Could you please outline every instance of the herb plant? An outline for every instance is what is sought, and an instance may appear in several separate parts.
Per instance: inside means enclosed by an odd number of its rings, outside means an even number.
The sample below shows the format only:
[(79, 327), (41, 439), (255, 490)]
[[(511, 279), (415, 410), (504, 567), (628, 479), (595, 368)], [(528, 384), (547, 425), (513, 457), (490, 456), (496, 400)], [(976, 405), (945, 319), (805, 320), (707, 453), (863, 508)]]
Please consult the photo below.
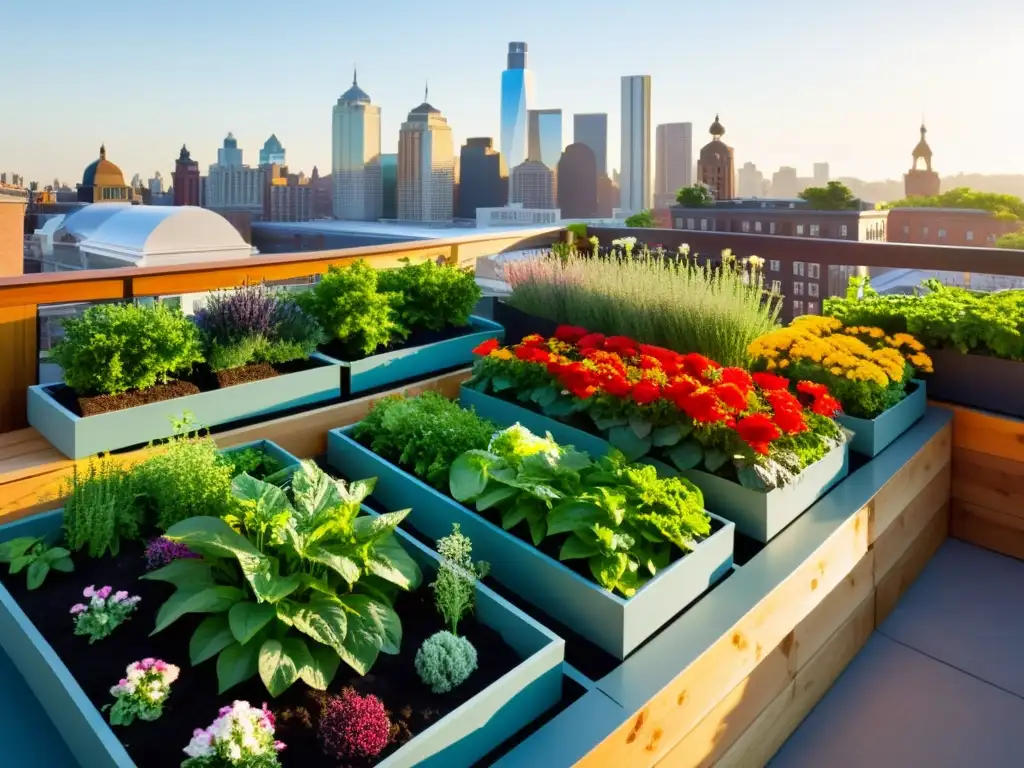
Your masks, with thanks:
[(377, 401), (369, 413), (357, 426), (354, 433), (356, 439), (387, 460), (411, 470), (415, 475), (439, 490), (447, 490), (449, 468), (453, 460), (467, 450), (486, 447), (497, 426), (435, 392), (428, 391), (414, 398), (390, 397)]
[(434, 694), (443, 694), (449, 692), (463, 683), (477, 667), (478, 657), (476, 649), (467, 638), (457, 636), (447, 631), (440, 631), (427, 638), (418, 650), (415, 659), (415, 665), (417, 673), (424, 684), (430, 687)]
[(64, 494), (66, 498), (63, 521), (65, 542), (72, 551), (86, 550), (89, 557), (96, 558), (109, 554), (115, 557), (119, 552), (122, 539), (132, 540), (139, 537), (140, 514), (134, 477), (130, 471), (111, 459), (101, 458), (90, 462), (87, 469), (82, 470), (76, 464), (71, 478), (65, 483)]
[(232, 478), (244, 473), (261, 480), (265, 479), (279, 472), (282, 468), (281, 463), (260, 448), (249, 447), (241, 449), (228, 451), (221, 454), (223, 460), (229, 465)]
[(0, 544), (0, 563), (9, 564), (9, 573), (13, 575), (26, 569), (27, 588), (32, 591), (42, 585), (50, 571), (71, 572), (75, 569), (67, 548), (47, 545), (42, 537), (20, 537)]
[(90, 307), (80, 316), (63, 320), (64, 338), (51, 349), (51, 359), (63, 369), (65, 383), (80, 395), (117, 395), (130, 390), (145, 389), (189, 373), (193, 365), (203, 360), (199, 332), (196, 326), (179, 311), (165, 305), (106, 304)]
[(224, 519), (204, 515), (183, 520), (166, 531), (166, 536), (203, 556), (201, 560), (179, 560), (142, 578), (169, 582), (178, 588), (158, 611), (154, 633), (162, 631), (186, 613), (209, 614), (194, 633), (189, 650), (193, 666), (217, 655), (217, 674), (221, 693), (258, 673), (271, 695), (278, 696), (300, 678), (313, 689), (326, 690), (342, 660), (360, 674), (367, 674), (380, 653), (398, 654), (401, 642), (401, 623), (388, 596), (393, 588), (412, 590), (422, 581), (419, 568), (392, 534), (409, 510), (374, 516), (360, 514), (360, 503), (373, 490), (374, 479), (347, 483), (330, 478), (308, 460), (295, 471), (288, 491), (243, 474), (234, 479), (232, 489), (238, 510)]
[(473, 309), (483, 294), (476, 282), (474, 270), (450, 265), (440, 265), (429, 259), (416, 265), (407, 261), (402, 268), (380, 271), (378, 281), (379, 289), (394, 295), (394, 302), (399, 322), (407, 333), (420, 328), (439, 331), (447, 327), (459, 327), (467, 325)]
[(469, 538), (461, 534), (460, 524), (453, 524), (453, 533), (437, 541), (437, 551), (442, 559), (436, 579), (431, 585), (435, 594), (435, 601), (438, 609), (451, 629), (452, 634), (457, 634), (457, 626), (462, 617), (474, 609), (476, 594), (476, 583), (489, 573), (489, 564), (482, 561), (472, 562), (472, 544)]

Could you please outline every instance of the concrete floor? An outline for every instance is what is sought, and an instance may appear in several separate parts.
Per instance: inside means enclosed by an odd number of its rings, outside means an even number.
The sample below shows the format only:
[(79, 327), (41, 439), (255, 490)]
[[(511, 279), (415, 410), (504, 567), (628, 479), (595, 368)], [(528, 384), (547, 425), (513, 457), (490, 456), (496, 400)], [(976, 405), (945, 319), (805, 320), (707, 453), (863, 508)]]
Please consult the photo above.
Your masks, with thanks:
[(1024, 563), (954, 540), (945, 544), (891, 614), (827, 694), (770, 763), (771, 768), (1019, 768), (1024, 767)]

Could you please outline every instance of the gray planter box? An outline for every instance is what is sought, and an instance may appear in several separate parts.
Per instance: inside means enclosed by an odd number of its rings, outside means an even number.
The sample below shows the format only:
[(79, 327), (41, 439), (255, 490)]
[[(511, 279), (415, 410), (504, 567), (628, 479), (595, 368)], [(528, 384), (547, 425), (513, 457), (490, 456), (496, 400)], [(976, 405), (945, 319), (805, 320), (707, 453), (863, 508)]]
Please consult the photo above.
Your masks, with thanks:
[(1024, 362), (1004, 359), (978, 354), (963, 354), (955, 350), (926, 350), (933, 362), (934, 373), (923, 376), (927, 383), (929, 396), (934, 400), (1024, 419)]
[(927, 406), (926, 384), (922, 381), (913, 380), (908, 387), (908, 394), (904, 399), (874, 419), (866, 419), (842, 415), (835, 420), (854, 433), (849, 445), (852, 452), (873, 458), (879, 454), (890, 444), (924, 416)]

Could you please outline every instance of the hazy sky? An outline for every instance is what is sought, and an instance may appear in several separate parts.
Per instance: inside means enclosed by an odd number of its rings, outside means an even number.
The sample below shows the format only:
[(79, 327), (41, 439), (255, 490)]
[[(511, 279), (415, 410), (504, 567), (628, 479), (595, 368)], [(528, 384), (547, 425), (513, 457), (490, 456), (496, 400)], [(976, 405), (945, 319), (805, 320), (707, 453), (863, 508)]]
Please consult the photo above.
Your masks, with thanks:
[(938, 172), (1024, 173), (1024, 101), (1020, 89), (1024, 63), (1024, 4), (1014, 0), (860, 0), (850, 3), (801, 0), (707, 2), (592, 0), (375, 0), (244, 0), (95, 0), (0, 0), (4, 47), (0, 63), (0, 169), (48, 183), (55, 177), (75, 183), (102, 143), (128, 177), (160, 170), (167, 178), (183, 141), (205, 170), (228, 131), (233, 131), (252, 166), (270, 132), (282, 139), (291, 169), (330, 171), (331, 107), (351, 82), (353, 62), (358, 64), (360, 84), (383, 109), (383, 151), (396, 152), (398, 128), (410, 109), (422, 102), (424, 81), (430, 79), (430, 102), (448, 118), (458, 145), (471, 136), (498, 136), (500, 77), (509, 40), (526, 40), (540, 108), (563, 108), (566, 144), (572, 141), (571, 116), (575, 111), (609, 113), (609, 167), (619, 167), (620, 76), (651, 74), (653, 123), (692, 121), (695, 150), (708, 138), (707, 129), (718, 111), (739, 166), (750, 160), (769, 174), (784, 164), (810, 176), (813, 161), (829, 161), (833, 174), (871, 179), (896, 178), (907, 169), (923, 112)]

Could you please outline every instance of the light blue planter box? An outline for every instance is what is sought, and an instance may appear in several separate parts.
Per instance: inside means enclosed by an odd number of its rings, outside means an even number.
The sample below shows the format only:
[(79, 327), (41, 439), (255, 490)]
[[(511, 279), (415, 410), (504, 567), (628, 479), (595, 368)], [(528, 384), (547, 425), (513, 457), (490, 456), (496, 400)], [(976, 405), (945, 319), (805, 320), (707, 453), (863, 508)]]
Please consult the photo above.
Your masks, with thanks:
[(28, 387), (28, 422), (65, 456), (78, 459), (171, 437), (175, 434), (172, 419), (181, 417), (184, 412), (190, 413), (196, 424), (207, 428), (341, 397), (341, 370), (338, 363), (315, 354), (316, 367), (271, 378), (107, 413), (81, 417), (60, 405), (47, 391), (47, 384)]
[(920, 380), (913, 380), (910, 386), (915, 388), (901, 401), (874, 419), (865, 419), (844, 415), (837, 417), (836, 421), (855, 433), (850, 442), (850, 451), (873, 458), (924, 416), (927, 406), (926, 383)]
[(236, 445), (226, 448), (220, 450), (220, 453), (225, 454), (233, 453), (252, 448), (261, 450), (267, 455), (277, 461), (280, 465), (282, 469), (297, 467), (302, 461), (293, 454), (285, 450), (272, 441), (268, 440), (257, 440)]
[(487, 339), (504, 339), (505, 331), (501, 325), (491, 320), (473, 315), (469, 319), (473, 330), (461, 336), (432, 343), (369, 356), (357, 361), (346, 361), (322, 356), (348, 370), (347, 383), (343, 384), (343, 394), (346, 396), (382, 387), (409, 379), (428, 376), (436, 372), (469, 364), (473, 361), (472, 350)]
[[(480, 693), (419, 734), (378, 765), (382, 768), (425, 766), (432, 768), (467, 768), (555, 705), (562, 696), (564, 641), (486, 587), (478, 583), (475, 614), (478, 620), (499, 633), (520, 657), (521, 663)], [(70, 752), (83, 768), (137, 768), (101, 713), (93, 705), (60, 659), (5, 588), (0, 584), (0, 646), (14, 664), (68, 746)], [(45, 536), (57, 538), (64, 511), (57, 510), (0, 527), (0, 542), (23, 536)], [(424, 569), (426, 581), (440, 562), (439, 556), (399, 530), (403, 545)], [(184, 749), (184, 745), (167, 745), (171, 749)], [(405, 648), (402, 653), (416, 653), (414, 648)], [(54, 574), (51, 578), (67, 578), (62, 574)]]
[(463, 533), (473, 541), (474, 555), (491, 563), (491, 576), (508, 588), (620, 660), (624, 658), (729, 572), (733, 559), (734, 525), (713, 515), (722, 526), (688, 554), (672, 563), (629, 599), (615, 595), (492, 522), (366, 449), (352, 438), (353, 426), (328, 432), (328, 462), (348, 478), (378, 477), (373, 497), (390, 510), (413, 508), (405, 522), (434, 541), (451, 533), (452, 523), (460, 523)]

